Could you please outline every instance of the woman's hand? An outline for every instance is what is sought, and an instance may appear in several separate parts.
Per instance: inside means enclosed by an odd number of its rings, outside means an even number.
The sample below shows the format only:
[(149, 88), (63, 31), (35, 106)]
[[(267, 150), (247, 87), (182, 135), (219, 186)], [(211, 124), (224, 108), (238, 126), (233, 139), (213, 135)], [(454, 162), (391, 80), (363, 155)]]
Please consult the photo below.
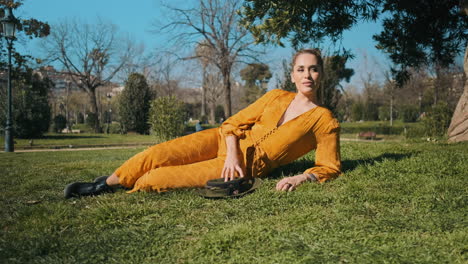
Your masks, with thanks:
[(221, 175), (221, 179), (222, 177), (226, 181), (234, 180), (237, 176), (242, 177), (244, 177), (244, 171), (243, 167), (244, 167), (239, 156), (237, 155), (228, 155), (225, 161), (223, 169)]
[(240, 177), (244, 177), (244, 166), (242, 156), (239, 149), (239, 144), (238, 139), (235, 135), (230, 135), (226, 137), (227, 155), (221, 175), (221, 178), (224, 178), (225, 181), (229, 181), (235, 179), (237, 175)]
[(279, 181), (276, 186), (276, 190), (281, 191), (291, 191), (295, 190), (298, 186), (307, 181), (311, 181), (312, 179), (309, 175), (305, 174), (302, 174), (298, 175), (284, 178)]

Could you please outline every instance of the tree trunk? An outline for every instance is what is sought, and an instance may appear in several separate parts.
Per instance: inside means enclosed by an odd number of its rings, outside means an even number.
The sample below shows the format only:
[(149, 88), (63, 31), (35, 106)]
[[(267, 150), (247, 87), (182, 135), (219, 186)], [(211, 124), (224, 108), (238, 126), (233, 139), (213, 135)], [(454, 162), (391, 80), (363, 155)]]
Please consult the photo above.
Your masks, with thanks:
[(97, 133), (101, 133), (101, 130), (99, 118), (99, 114), (96, 96), (95, 89), (89, 89), (89, 93), (91, 105), (92, 110), (95, 115), (94, 132)]
[(213, 101), (210, 105), (210, 114), (209, 123), (213, 125), (214, 124), (216, 124), (215, 115), (216, 107), (216, 103), (214, 102)]
[(223, 78), (223, 84), (225, 100), (224, 110), (225, 114), (225, 119), (229, 118), (232, 114), (231, 99), (231, 88), (230, 75), (230, 71), (226, 69), (225, 68), (222, 72)]
[(202, 119), (205, 115), (206, 117), (206, 78), (207, 80), (206, 74), (207, 76), (206, 70), (206, 66), (203, 66), (202, 88), (201, 109), (201, 117)]
[(441, 82), (440, 78), (441, 72), (441, 67), (438, 65), (434, 66), (436, 67), (435, 72), (436, 70), (436, 77), (434, 83), (434, 93), (433, 104), (434, 106), (437, 105), (439, 97), (439, 91)]
[(465, 81), (464, 87), (464, 91), (459, 100), (451, 121), (448, 131), (449, 142), (453, 142), (468, 141), (468, 45), (465, 51), (464, 61)]
[(394, 99), (393, 92), (393, 87), (392, 89), (390, 103), (390, 126), (393, 126), (393, 103)]

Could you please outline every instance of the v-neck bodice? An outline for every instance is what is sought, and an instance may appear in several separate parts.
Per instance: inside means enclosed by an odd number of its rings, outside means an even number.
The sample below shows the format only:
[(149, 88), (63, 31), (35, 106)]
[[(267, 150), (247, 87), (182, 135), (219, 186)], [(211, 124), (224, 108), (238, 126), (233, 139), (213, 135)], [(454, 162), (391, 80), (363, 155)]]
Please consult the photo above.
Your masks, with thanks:
[(286, 121), (284, 119), (283, 121), (280, 125), (280, 123), (285, 116), (287, 112), (291, 106), (295, 98), (295, 94), (290, 101), (286, 106), (286, 107), (283, 112), (276, 124), (276, 128), (278, 128), (283, 125), (298, 118), (300, 118), (300, 116), (305, 115), (309, 112), (318, 107), (317, 105), (308, 110), (305, 111)]

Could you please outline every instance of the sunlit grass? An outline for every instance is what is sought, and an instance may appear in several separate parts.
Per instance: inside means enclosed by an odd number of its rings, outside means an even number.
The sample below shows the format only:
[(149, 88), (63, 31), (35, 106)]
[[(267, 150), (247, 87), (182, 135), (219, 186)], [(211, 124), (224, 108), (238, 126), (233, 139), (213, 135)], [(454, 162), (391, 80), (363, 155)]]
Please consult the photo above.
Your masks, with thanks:
[(272, 174), (257, 191), (240, 199), (226, 200), (207, 200), (200, 197), (192, 190), (180, 190), (163, 194), (151, 193), (127, 194), (123, 192), (74, 200), (63, 200), (61, 191), (67, 183), (80, 180), (91, 180), (98, 176), (110, 173), (128, 158), (144, 148), (137, 149), (28, 153), (0, 153), (1, 208), (0, 263), (467, 263), (468, 228), (466, 219), (468, 175), (468, 144), (365, 142), (343, 142), (342, 147), (344, 173), (339, 179), (323, 184), (306, 184), (293, 193), (281, 193), (273, 190), (278, 178), (299, 172), (313, 164), (312, 154)]

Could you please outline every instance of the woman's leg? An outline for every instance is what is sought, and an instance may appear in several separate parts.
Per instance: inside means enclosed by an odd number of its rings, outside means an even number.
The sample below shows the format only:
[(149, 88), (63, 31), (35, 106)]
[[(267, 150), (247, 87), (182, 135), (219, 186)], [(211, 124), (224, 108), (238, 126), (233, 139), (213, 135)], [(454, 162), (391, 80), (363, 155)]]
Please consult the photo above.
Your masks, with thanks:
[(135, 182), (134, 187), (129, 193), (131, 193), (139, 190), (163, 192), (170, 189), (196, 187), (203, 187), (208, 180), (219, 178), (224, 164), (224, 158), (216, 158), (200, 162), (184, 165), (161, 167), (148, 171)]
[(137, 154), (128, 160), (109, 177), (106, 182), (110, 185), (120, 184), (126, 187), (132, 187), (139, 178), (147, 172), (158, 168), (170, 166), (172, 168), (176, 166), (200, 162), (216, 158), (220, 139), (217, 127), (195, 133), (159, 144), (153, 146)]

